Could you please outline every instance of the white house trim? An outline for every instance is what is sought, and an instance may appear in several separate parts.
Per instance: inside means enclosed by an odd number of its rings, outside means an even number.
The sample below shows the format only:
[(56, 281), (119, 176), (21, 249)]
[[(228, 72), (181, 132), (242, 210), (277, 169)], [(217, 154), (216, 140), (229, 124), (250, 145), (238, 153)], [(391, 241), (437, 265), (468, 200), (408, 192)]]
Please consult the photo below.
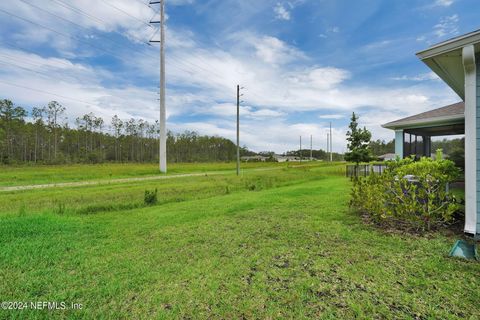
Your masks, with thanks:
[(465, 217), (465, 232), (473, 234), (477, 234), (477, 156), (477, 121), (476, 72), (475, 50), (473, 45), (469, 45), (462, 48), (462, 59), (465, 75), (465, 196), (466, 200)]

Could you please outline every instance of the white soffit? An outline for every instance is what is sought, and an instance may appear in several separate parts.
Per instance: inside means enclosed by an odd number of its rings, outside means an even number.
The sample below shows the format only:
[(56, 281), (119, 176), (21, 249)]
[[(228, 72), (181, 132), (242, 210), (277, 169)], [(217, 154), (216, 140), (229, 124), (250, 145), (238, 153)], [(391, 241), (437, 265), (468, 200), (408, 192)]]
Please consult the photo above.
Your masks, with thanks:
[(465, 81), (464, 70), (462, 60), (462, 48), (473, 43), (475, 46), (475, 52), (480, 52), (480, 29), (471, 33), (457, 37), (435, 45), (428, 49), (418, 52), (417, 55), (424, 63), (444, 81), (464, 100), (465, 98)]

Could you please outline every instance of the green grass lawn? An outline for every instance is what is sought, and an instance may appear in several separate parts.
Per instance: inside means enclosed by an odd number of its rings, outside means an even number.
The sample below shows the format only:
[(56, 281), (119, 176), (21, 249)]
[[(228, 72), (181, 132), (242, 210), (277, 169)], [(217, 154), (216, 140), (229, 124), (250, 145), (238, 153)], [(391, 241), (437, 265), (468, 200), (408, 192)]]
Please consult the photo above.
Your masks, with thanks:
[[(349, 181), (341, 175), (341, 166), (322, 166), (310, 168), (287, 168), (275, 171), (247, 172), (240, 178), (230, 175), (183, 178), (161, 181), (59, 189), (0, 193), (0, 301), (52, 301), (83, 304), (83, 310), (33, 311), (0, 311), (0, 318), (142, 319), (146, 318), (253, 319), (304, 318), (327, 319), (370, 318), (387, 319), (443, 319), (480, 318), (478, 303), (480, 299), (480, 264), (446, 257), (454, 239), (440, 234), (423, 237), (387, 234), (363, 224), (358, 216), (348, 211)], [(125, 210), (81, 211), (100, 197), (99, 205), (116, 195), (116, 202), (127, 204), (146, 188), (159, 187), (159, 201), (167, 187), (174, 187), (181, 201), (166, 201), (154, 206)], [(50, 204), (42, 202), (43, 198), (60, 197), (63, 192), (67, 209), (64, 214), (55, 213)], [(70, 200), (84, 196), (84, 204), (79, 200)]]

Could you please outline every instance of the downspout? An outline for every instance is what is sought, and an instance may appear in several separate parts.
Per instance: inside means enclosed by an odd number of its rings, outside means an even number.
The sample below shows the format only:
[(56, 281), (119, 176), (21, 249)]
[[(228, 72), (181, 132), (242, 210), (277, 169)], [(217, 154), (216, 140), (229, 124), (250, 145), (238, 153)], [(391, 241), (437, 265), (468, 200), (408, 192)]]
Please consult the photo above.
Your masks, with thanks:
[(473, 45), (468, 45), (462, 49), (462, 57), (465, 75), (465, 195), (466, 199), (465, 218), (465, 225), (464, 232), (475, 235), (477, 232), (477, 186), (479, 178), (477, 174), (477, 125), (476, 80), (476, 70), (475, 51)]

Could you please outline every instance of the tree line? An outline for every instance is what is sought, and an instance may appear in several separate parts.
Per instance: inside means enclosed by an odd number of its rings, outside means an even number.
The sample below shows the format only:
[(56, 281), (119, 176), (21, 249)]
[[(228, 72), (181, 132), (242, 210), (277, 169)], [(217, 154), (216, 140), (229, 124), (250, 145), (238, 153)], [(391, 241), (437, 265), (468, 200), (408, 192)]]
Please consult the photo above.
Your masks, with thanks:
[[(150, 122), (140, 119), (121, 119), (115, 114), (108, 122), (92, 113), (89, 113), (75, 119), (71, 128), (66, 115), (66, 108), (57, 101), (52, 101), (43, 107), (35, 107), (29, 112), (22, 107), (15, 105), (11, 100), (0, 100), (0, 163), (6, 164), (27, 163), (42, 163), (46, 164), (75, 163), (128, 162), (151, 162), (158, 161), (159, 147), (158, 143), (159, 127), (158, 121)], [(236, 156), (236, 145), (230, 140), (216, 136), (205, 136), (189, 131), (176, 134), (169, 131), (167, 137), (167, 157), (169, 162), (194, 162), (233, 161)], [(252, 153), (244, 147), (240, 149), (242, 155)]]
[[(326, 152), (325, 150), (319, 149), (318, 150), (312, 149), (314, 150), (306, 149), (296, 150), (288, 151), (284, 154), (287, 156), (293, 156), (298, 157), (304, 159), (309, 159), (311, 153), (313, 158), (318, 160), (329, 161), (330, 159), (330, 153)], [(333, 151), (332, 156), (333, 161), (343, 161), (343, 155), (335, 152), (334, 153)]]

